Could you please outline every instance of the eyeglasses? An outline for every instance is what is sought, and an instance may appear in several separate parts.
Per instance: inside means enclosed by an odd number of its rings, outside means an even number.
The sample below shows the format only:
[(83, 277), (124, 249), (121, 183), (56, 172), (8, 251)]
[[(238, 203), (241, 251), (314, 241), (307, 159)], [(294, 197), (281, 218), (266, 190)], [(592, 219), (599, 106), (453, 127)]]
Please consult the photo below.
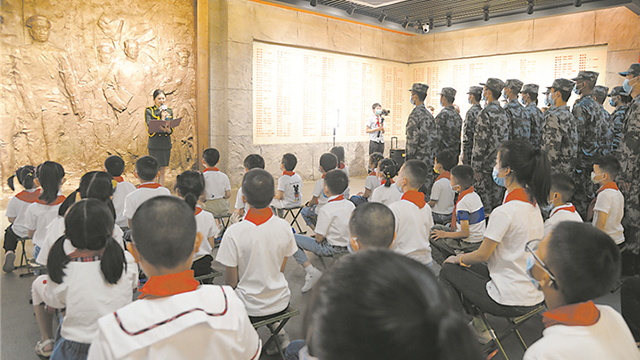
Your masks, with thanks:
[(525, 250), (532, 254), (532, 255), (535, 260), (540, 266), (549, 276), (551, 280), (555, 282), (556, 281), (555, 277), (544, 262), (537, 256), (536, 252), (541, 241), (540, 239), (536, 239), (530, 241), (526, 243), (525, 248)]

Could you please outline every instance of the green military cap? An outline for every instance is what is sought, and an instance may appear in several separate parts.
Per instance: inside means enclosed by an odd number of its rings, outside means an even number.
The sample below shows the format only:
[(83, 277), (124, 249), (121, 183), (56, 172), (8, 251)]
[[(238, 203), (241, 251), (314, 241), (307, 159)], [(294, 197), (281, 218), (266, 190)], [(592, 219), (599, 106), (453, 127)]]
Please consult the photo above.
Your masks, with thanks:
[(610, 97), (616, 96), (619, 95), (625, 96), (629, 96), (629, 94), (625, 92), (622, 86), (615, 86), (608, 95)]
[(505, 87), (509, 88), (518, 92), (520, 92), (522, 88), (523, 84), (523, 82), (517, 79), (508, 79), (506, 82), (506, 83)]
[(481, 95), (483, 91), (483, 88), (479, 86), (471, 86), (469, 89), (468, 94), (474, 94)]
[(594, 83), (596, 82), (599, 74), (598, 72), (590, 71), (579, 71), (578, 76), (570, 80), (577, 81), (588, 81)]
[(606, 97), (609, 91), (609, 88), (605, 86), (599, 85), (596, 85), (592, 91), (592, 94), (597, 97)]
[(420, 83), (414, 83), (409, 91), (425, 94), (427, 94), (429, 87), (428, 85)]
[(632, 64), (627, 71), (623, 72), (619, 72), (620, 75), (625, 77), (629, 74), (632, 74), (634, 77), (639, 76), (640, 76), (640, 63), (634, 63), (636, 64)]
[(488, 88), (497, 92), (502, 92), (503, 88), (505, 87), (505, 83), (501, 80), (496, 78), (490, 78), (485, 82), (487, 83), (481, 83), (479, 84), (485, 86)]
[(448, 87), (444, 87), (439, 94), (444, 96), (447, 97), (455, 98), (455, 96), (457, 92), (454, 88)]
[(521, 92), (523, 93), (527, 93), (538, 94), (539, 90), (539, 86), (536, 84), (525, 84), (522, 88)]
[(576, 84), (572, 81), (567, 79), (561, 78), (559, 79), (555, 79), (551, 87), (548, 87), (548, 89), (552, 88), (557, 90), (568, 91), (572, 91), (575, 85)]

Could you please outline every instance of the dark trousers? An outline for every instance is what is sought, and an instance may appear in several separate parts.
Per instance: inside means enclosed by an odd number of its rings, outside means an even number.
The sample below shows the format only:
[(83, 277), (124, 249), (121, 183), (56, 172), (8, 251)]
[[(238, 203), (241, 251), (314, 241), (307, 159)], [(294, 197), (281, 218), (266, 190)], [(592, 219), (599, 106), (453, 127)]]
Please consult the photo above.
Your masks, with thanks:
[(14, 233), (12, 229), (12, 225), (9, 225), (5, 230), (4, 242), (3, 247), (5, 251), (15, 251), (16, 250), (19, 237)]
[(621, 311), (622, 315), (630, 329), (636, 342), (640, 342), (640, 277), (632, 277), (627, 279), (626, 279), (622, 285), (620, 294), (621, 298)]
[(469, 305), (473, 305), (482, 311), (498, 317), (515, 317), (523, 315), (534, 309), (537, 306), (510, 306), (499, 304), (488, 295), (486, 288), (486, 284), (490, 279), (488, 267), (484, 264), (479, 264), (473, 265), (469, 268), (447, 263), (443, 265), (440, 274), (440, 282), (450, 293), (452, 302), (459, 310), (469, 309)]
[(370, 155), (377, 152), (383, 154), (384, 154), (384, 143), (377, 142), (373, 141), (370, 140), (369, 145), (369, 155)]

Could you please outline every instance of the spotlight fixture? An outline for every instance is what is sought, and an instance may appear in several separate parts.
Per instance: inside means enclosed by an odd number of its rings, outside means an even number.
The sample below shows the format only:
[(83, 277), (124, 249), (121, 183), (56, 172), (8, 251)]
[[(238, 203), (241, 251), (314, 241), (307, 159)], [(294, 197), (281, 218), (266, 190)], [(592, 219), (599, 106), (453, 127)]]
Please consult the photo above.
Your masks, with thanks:
[(407, 15), (401, 24), (402, 27), (406, 29), (408, 27), (409, 23), (409, 18)]
[(434, 28), (434, 19), (432, 18), (431, 17), (428, 21), (428, 30), (433, 30)]
[(355, 12), (356, 8), (357, 7), (353, 6), (351, 7), (347, 10), (347, 14), (351, 16), (353, 16), (354, 12)]
[(446, 18), (446, 25), (447, 27), (451, 27), (452, 25), (452, 15), (447, 15)]
[(418, 22), (418, 26), (422, 31), (423, 34), (429, 33), (430, 29), (428, 25), (429, 24), (424, 24), (420, 22)]
[(383, 11), (382, 14), (378, 17), (378, 21), (381, 23), (383, 23), (385, 20), (387, 16)]
[(575, 7), (580, 7), (582, 4), (582, 0), (574, 0), (574, 2), (573, 2)]
[(490, 17), (489, 11), (489, 7), (487, 6), (486, 5), (483, 9), (483, 20), (485, 21), (489, 21)]
[(534, 11), (534, 0), (528, 0), (527, 14), (532, 15)]
[(312, 7), (316, 7), (317, 5), (317, 0), (310, 0), (310, 4)]

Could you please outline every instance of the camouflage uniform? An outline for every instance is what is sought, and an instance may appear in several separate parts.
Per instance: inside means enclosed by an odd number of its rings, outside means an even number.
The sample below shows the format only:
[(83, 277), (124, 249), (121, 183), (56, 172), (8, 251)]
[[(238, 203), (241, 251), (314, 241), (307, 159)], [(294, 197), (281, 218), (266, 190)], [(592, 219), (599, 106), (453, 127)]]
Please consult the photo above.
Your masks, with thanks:
[[(439, 142), (435, 128), (435, 121), (432, 114), (427, 110), (425, 106), (420, 105), (414, 107), (408, 118), (406, 126), (406, 160), (416, 159), (424, 161), (430, 169), (434, 166), (433, 161), (437, 150), (437, 146)], [(434, 179), (430, 176), (425, 184), (426, 189), (430, 190)], [(414, 88), (418, 85), (425, 87), (424, 93), (426, 94), (427, 85), (421, 84), (414, 84)], [(419, 91), (424, 88), (418, 87)]]
[[(613, 113), (611, 114), (610, 121), (613, 133), (611, 143), (612, 154), (615, 154), (619, 147), (620, 139), (624, 124), (625, 117), (629, 106), (628, 104), (623, 104), (618, 106), (617, 106)], [(609, 97), (613, 97), (619, 95), (630, 96), (624, 92), (622, 86), (618, 86), (613, 88), (610, 94), (608, 94)]]
[[(482, 174), (481, 179), (474, 184), (475, 191), (481, 196), (485, 212), (489, 213), (494, 208), (502, 203), (502, 189), (493, 181), (492, 174), (496, 162), (497, 150), (502, 142), (509, 140), (509, 120), (504, 110), (497, 100), (487, 104), (485, 108), (478, 114), (476, 125), (471, 160), (471, 165), (474, 170)], [(491, 78), (487, 82), (491, 89), (500, 90), (500, 84), (504, 84), (500, 80)]]
[(545, 113), (545, 125), (543, 131), (544, 150), (548, 153), (552, 173), (562, 173), (572, 176), (576, 168), (576, 160), (578, 153), (578, 134), (577, 123), (568, 106), (564, 105), (562, 106), (549, 108)]
[(601, 85), (596, 85), (593, 90), (592, 93), (598, 104), (599, 104), (602, 115), (600, 116), (605, 120), (599, 123), (599, 132), (600, 136), (598, 142), (598, 153), (600, 156), (612, 154), (611, 153), (613, 138), (613, 128), (610, 121), (611, 115), (604, 108), (603, 104), (609, 91), (609, 88)]
[[(480, 104), (473, 104), (466, 114), (465, 120), (462, 126), (462, 148), (463, 158), (462, 160), (464, 164), (469, 165), (471, 161), (471, 156), (472, 152), (474, 135), (475, 131), (475, 125), (477, 117), (482, 108)], [(482, 95), (483, 88), (478, 86), (472, 86), (467, 94), (477, 94)]]
[(545, 116), (543, 112), (537, 106), (534, 102), (530, 102), (524, 109), (528, 119), (531, 121), (531, 134), (530, 141), (531, 145), (535, 148), (540, 148), (544, 145), (543, 138), (543, 131), (545, 124)]
[(436, 130), (439, 136), (439, 141), (436, 153), (441, 151), (448, 150), (457, 158), (460, 150), (460, 136), (462, 123), (462, 119), (453, 106), (447, 106), (441, 110), (441, 112), (436, 116), (435, 120)]
[[(524, 108), (517, 99), (508, 101), (504, 108), (509, 120), (509, 140), (523, 140), (528, 142), (530, 141), (531, 127), (531, 122), (527, 117)], [(508, 88), (517, 93), (520, 93), (523, 85), (522, 81), (515, 79), (507, 79), (505, 89)]]

